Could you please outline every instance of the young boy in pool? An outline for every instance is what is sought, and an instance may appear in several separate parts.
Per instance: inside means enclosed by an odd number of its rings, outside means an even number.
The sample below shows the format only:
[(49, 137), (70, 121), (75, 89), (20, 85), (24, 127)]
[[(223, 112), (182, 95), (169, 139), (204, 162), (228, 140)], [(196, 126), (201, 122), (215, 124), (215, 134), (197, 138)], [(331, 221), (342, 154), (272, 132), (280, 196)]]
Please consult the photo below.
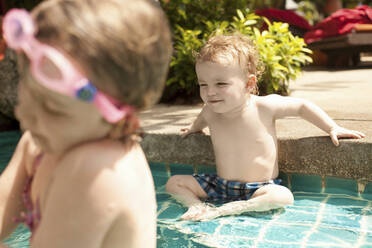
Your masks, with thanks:
[(31, 247), (40, 248), (73, 248), (156, 247), (156, 202), (153, 181), (145, 156), (138, 142), (136, 111), (155, 103), (160, 95), (163, 88), (171, 54), (171, 36), (166, 17), (156, 2), (149, 0), (51, 0), (40, 3), (30, 14), (24, 10), (10, 10), (4, 20), (4, 35), (9, 46), (19, 53), (20, 84), (18, 94), (18, 104), (15, 111), (24, 133), (10, 162), (0, 177), (0, 243), (11, 233), (19, 222), (26, 224), (32, 232)]
[[(344, 137), (353, 138), (361, 138), (365, 135), (357, 131), (348, 130), (338, 126), (323, 110), (306, 100), (276, 95), (260, 96), (254, 95), (259, 74), (259, 62), (257, 50), (251, 41), (240, 35), (214, 36), (204, 46), (196, 58), (196, 71), (200, 89), (200, 95), (204, 103), (202, 110), (189, 129), (183, 129), (183, 136), (202, 131), (205, 127), (209, 127), (216, 160), (216, 175), (173, 175), (166, 184), (166, 190), (190, 208), (181, 218), (193, 220), (206, 220), (226, 215), (237, 214), (248, 211), (265, 211), (286, 206), (293, 203), (293, 196), (289, 189), (281, 185), (278, 176), (277, 140), (275, 128), (275, 121), (286, 116), (298, 116), (303, 118), (328, 133), (336, 147), (338, 143), (338, 138)], [(209, 204), (205, 204), (200, 200), (227, 202), (219, 207), (214, 207)]]

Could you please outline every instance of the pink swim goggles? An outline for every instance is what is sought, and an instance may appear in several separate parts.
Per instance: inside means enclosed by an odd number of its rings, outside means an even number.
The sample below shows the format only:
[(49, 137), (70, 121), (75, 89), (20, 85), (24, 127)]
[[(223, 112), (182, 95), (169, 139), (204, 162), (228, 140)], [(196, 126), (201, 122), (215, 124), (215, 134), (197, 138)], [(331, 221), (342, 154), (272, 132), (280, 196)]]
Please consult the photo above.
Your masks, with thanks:
[(94, 103), (100, 112), (107, 121), (111, 123), (116, 123), (134, 109), (129, 106), (119, 106), (115, 100), (108, 96), (98, 91), (96, 87), (90, 83), (88, 79), (80, 73), (64, 55), (56, 49), (48, 45), (42, 43), (35, 39), (36, 28), (31, 16), (26, 10), (20, 9), (11, 9), (5, 16), (3, 20), (3, 34), (8, 46), (13, 49), (18, 51), (20, 50), (24, 52), (31, 62), (30, 70), (35, 79), (45, 87), (62, 94), (74, 97), (81, 100)]

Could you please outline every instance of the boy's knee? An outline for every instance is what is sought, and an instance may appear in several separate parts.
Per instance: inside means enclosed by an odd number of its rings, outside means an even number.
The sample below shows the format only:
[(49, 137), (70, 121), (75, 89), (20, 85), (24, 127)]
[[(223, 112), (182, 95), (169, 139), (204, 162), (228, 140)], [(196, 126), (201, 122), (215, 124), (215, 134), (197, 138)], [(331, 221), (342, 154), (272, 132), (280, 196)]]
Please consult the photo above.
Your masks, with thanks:
[(291, 191), (287, 188), (283, 186), (279, 186), (275, 191), (276, 192), (272, 192), (273, 198), (274, 201), (279, 205), (283, 207), (285, 206), (292, 205), (294, 201), (294, 197)]
[(169, 178), (165, 186), (166, 191), (169, 193), (175, 193), (176, 189), (182, 187), (182, 175), (174, 175)]
[(283, 186), (277, 185), (268, 185), (258, 189), (254, 195), (255, 196), (266, 195), (269, 203), (274, 206), (280, 207), (284, 207), (289, 205), (293, 205), (294, 199), (292, 192), (287, 188)]
[(294, 197), (292, 193), (288, 188), (284, 187), (283, 188), (283, 203), (285, 206), (290, 205), (292, 205), (294, 202)]

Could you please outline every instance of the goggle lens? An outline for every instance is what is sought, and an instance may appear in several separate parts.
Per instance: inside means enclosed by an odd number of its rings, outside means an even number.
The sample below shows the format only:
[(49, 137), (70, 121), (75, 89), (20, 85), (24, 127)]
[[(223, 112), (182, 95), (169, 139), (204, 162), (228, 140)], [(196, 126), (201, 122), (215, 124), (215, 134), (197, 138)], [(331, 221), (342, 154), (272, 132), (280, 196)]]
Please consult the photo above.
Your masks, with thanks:
[(38, 66), (40, 71), (45, 77), (47, 79), (51, 81), (63, 81), (63, 76), (62, 72), (58, 66), (52, 60), (45, 56), (42, 56), (40, 60)]

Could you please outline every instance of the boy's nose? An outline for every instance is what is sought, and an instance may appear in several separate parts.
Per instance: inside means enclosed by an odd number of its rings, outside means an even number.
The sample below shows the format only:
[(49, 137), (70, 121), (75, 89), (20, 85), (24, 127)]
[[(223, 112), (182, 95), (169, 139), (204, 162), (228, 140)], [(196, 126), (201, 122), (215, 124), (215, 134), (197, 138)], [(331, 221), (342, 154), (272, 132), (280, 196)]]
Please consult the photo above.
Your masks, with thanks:
[(216, 94), (216, 91), (214, 87), (208, 87), (207, 94), (208, 96), (212, 96)]

